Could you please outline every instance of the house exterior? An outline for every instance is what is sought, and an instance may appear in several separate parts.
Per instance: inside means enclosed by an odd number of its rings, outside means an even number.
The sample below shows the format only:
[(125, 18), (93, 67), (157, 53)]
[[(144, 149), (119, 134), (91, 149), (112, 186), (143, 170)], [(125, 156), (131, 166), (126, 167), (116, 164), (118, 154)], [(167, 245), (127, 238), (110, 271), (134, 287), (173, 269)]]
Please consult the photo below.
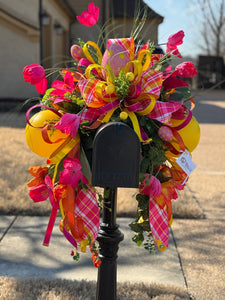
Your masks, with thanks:
[[(94, 0), (95, 5), (99, 7), (100, 11), (99, 20), (97, 26), (90, 27), (86, 27), (82, 25), (77, 21), (74, 22), (71, 27), (71, 42), (74, 44), (79, 36), (85, 41), (92, 40), (98, 40), (99, 35), (103, 35), (104, 39), (113, 38), (130, 37), (132, 29), (135, 29), (141, 21), (145, 5), (142, 0)], [(158, 43), (158, 27), (163, 21), (163, 17), (148, 7), (145, 23), (142, 29), (139, 33), (137, 40), (145, 42), (149, 39), (156, 44)], [(91, 1), (83, 0), (68, 0), (71, 6), (76, 12), (77, 16), (81, 14), (83, 10), (87, 10), (88, 4)], [(138, 22), (135, 24), (134, 20), (139, 13), (140, 13)]]
[[(94, 0), (95, 5), (99, 7), (100, 11), (99, 21), (94, 27), (86, 27), (77, 21), (76, 15), (80, 15), (82, 11), (87, 10), (88, 4), (92, 1), (84, 0), (10, 0), (8, 1), (0, 0), (0, 36), (1, 40), (0, 55), (1, 67), (0, 78), (1, 82), (0, 97), (0, 101), (24, 100), (38, 95), (34, 86), (24, 82), (22, 71), (24, 66), (32, 64), (41, 64), (46, 68), (50, 68), (60, 66), (60, 63), (71, 58), (69, 52), (71, 45), (81, 38), (85, 41), (92, 40), (97, 42), (100, 33), (105, 40), (108, 38), (129, 37), (134, 23), (134, 17), (137, 13), (137, 4), (139, 0)], [(149, 8), (147, 14), (145, 25), (139, 35), (142, 42), (149, 40), (154, 41), (157, 45), (158, 39), (158, 25), (164, 21), (162, 17)], [(139, 9), (142, 11), (144, 3), (140, 0)], [(142, 16), (140, 13), (140, 20)]]
[(1, 66), (0, 79), (1, 84), (0, 95), (1, 100), (14, 99), (23, 100), (37, 95), (35, 87), (31, 86), (24, 82), (22, 71), (24, 66), (35, 63), (39, 64), (42, 63), (46, 67), (50, 67), (55, 65), (67, 55), (69, 54), (69, 39), (70, 25), (75, 18), (75, 14), (71, 8), (63, 1), (59, 0), (9, 0), (10, 1), (0, 0), (0, 36), (1, 40), (0, 55)]

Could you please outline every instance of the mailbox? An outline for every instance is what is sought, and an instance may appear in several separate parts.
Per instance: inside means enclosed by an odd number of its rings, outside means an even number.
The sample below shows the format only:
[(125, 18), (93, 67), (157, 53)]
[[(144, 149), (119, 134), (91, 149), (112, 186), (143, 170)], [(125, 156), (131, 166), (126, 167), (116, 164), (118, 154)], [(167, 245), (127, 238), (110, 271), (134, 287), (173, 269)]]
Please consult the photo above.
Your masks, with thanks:
[(100, 225), (97, 241), (99, 242), (99, 256), (101, 260), (101, 264), (98, 270), (98, 278), (96, 296), (96, 300), (116, 300), (116, 292), (117, 254), (119, 242), (123, 240), (124, 236), (119, 230), (116, 220), (116, 209), (117, 187), (138, 187), (139, 183), (140, 148), (140, 141), (134, 130), (124, 123), (120, 122), (110, 122), (100, 128), (96, 134), (93, 145), (92, 168), (92, 185), (103, 187), (107, 193), (104, 193), (102, 217), (102, 222)]
[(140, 148), (140, 142), (134, 130), (124, 123), (118, 122), (111, 122), (101, 127), (96, 134), (94, 141), (93, 150), (92, 173), (92, 182), (93, 186), (114, 188), (121, 187), (138, 187), (139, 181)]

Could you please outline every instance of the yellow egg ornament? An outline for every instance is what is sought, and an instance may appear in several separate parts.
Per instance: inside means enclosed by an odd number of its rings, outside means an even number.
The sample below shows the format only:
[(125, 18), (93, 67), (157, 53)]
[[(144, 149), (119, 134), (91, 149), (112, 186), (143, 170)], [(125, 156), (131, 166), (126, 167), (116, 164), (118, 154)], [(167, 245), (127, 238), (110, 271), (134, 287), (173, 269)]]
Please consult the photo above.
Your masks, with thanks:
[[(178, 132), (182, 139), (185, 146), (185, 148), (187, 148), (189, 152), (192, 152), (197, 146), (199, 142), (200, 138), (200, 128), (199, 124), (193, 115), (188, 123), (187, 124), (186, 120), (177, 120), (173, 119), (171, 120), (172, 124), (172, 127)], [(171, 143), (177, 151), (178, 149), (179, 151), (179, 146), (178, 142), (173, 140)]]
[(45, 125), (50, 122), (55, 123), (59, 121), (60, 117), (52, 111), (48, 110), (43, 110), (33, 115), (29, 121), (32, 126), (27, 123), (25, 131), (25, 136), (27, 144), (32, 151), (38, 155), (42, 157), (49, 158), (54, 151), (63, 143), (68, 136), (57, 129), (53, 130), (51, 129), (47, 131), (50, 139), (52, 143), (47, 143), (44, 139), (42, 135), (42, 130), (40, 127), (46, 126)]

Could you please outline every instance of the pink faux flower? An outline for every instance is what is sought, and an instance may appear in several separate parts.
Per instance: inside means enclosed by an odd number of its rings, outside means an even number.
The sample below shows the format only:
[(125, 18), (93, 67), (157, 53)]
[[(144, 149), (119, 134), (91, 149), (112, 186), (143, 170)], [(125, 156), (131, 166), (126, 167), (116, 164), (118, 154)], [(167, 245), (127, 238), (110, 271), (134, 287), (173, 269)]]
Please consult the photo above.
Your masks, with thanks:
[(59, 183), (61, 184), (65, 184), (65, 185), (69, 184), (75, 189), (77, 186), (80, 180), (86, 184), (88, 184), (88, 181), (84, 175), (81, 170), (81, 164), (79, 159), (77, 158), (66, 158), (63, 163), (64, 167), (64, 169), (60, 174)]
[(163, 90), (173, 89), (176, 88), (184, 86), (190, 86), (186, 82), (176, 77), (173, 77), (172, 76), (168, 77), (165, 81), (164, 79), (163, 86)]
[(58, 209), (59, 207), (59, 205), (57, 201), (56, 203), (53, 193), (53, 185), (50, 177), (46, 175), (45, 179), (45, 183), (34, 187), (29, 190), (29, 195), (33, 202), (38, 202), (45, 201), (48, 197), (53, 207), (53, 208)]
[(73, 90), (74, 90), (75, 86), (74, 82), (73, 77), (70, 72), (66, 72), (64, 77), (64, 81), (56, 80), (52, 83), (52, 88), (54, 88), (55, 89), (50, 92), (50, 95), (52, 95), (56, 96), (54, 103), (56, 103), (64, 101), (68, 101), (68, 99), (64, 97), (66, 93), (72, 94)]
[(170, 89), (172, 89), (184, 86), (190, 86), (186, 82), (176, 77), (177, 76), (177, 72), (175, 69), (175, 71), (169, 74), (164, 77), (163, 85), (163, 89), (164, 91)]
[(194, 62), (188, 61), (186, 62), (184, 62), (176, 66), (175, 70), (177, 71), (177, 76), (182, 77), (193, 77), (197, 75), (198, 74), (196, 69), (193, 63)]
[(60, 121), (55, 124), (55, 128), (59, 129), (62, 132), (69, 135), (70, 133), (72, 138), (75, 138), (76, 135), (79, 127), (80, 121), (80, 116), (79, 116), (75, 114), (65, 113), (67, 114), (64, 114), (60, 120)]
[(178, 57), (182, 58), (182, 57), (177, 48), (177, 46), (182, 44), (183, 42), (184, 34), (183, 30), (181, 30), (176, 33), (169, 36), (167, 43), (167, 47), (166, 51), (167, 53), (169, 52), (173, 54), (173, 55), (177, 55)]
[(82, 24), (86, 26), (90, 27), (94, 25), (95, 25), (98, 20), (99, 16), (99, 7), (95, 6), (93, 2), (91, 3), (90, 3), (88, 7), (88, 11), (83, 11), (81, 15), (82, 16), (77, 16), (78, 21)]
[(159, 180), (154, 176), (152, 175), (150, 179), (149, 184), (147, 181), (149, 177), (149, 174), (146, 173), (145, 175), (145, 179), (142, 183), (140, 187), (140, 191), (142, 194), (149, 195), (149, 197), (155, 197), (160, 195), (161, 191), (161, 184)]
[(40, 65), (36, 64), (32, 64), (27, 66), (23, 68), (24, 81), (26, 82), (30, 82), (31, 85), (36, 85), (36, 88), (39, 94), (44, 94), (47, 88), (47, 81), (44, 68)]

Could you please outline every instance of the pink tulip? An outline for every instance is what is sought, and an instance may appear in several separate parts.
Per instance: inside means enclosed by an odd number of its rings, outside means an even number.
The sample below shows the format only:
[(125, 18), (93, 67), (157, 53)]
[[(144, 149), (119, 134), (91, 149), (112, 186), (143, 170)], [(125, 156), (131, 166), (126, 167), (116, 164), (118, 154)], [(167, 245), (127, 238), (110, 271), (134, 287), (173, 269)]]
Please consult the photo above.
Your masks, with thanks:
[(189, 61), (185, 62), (184, 62), (176, 66), (175, 70), (177, 71), (177, 76), (182, 77), (193, 77), (197, 75), (198, 74), (194, 65), (193, 62)]
[(90, 27), (94, 25), (95, 25), (98, 20), (99, 16), (99, 7), (95, 6), (93, 2), (91, 3), (90, 3), (88, 7), (88, 11), (83, 11), (81, 15), (82, 16), (77, 16), (78, 21), (82, 24), (86, 26)]
[(40, 65), (36, 64), (32, 64), (25, 67), (24, 66), (23, 73), (25, 82), (30, 82), (31, 85), (36, 85), (36, 87), (37, 91), (41, 94), (44, 94), (47, 88), (47, 81), (44, 68)]
[(177, 48), (177, 46), (182, 44), (183, 42), (184, 34), (183, 30), (181, 30), (176, 33), (169, 36), (167, 43), (167, 47), (166, 52), (169, 52), (173, 54), (173, 55), (177, 55), (178, 57), (182, 57)]

